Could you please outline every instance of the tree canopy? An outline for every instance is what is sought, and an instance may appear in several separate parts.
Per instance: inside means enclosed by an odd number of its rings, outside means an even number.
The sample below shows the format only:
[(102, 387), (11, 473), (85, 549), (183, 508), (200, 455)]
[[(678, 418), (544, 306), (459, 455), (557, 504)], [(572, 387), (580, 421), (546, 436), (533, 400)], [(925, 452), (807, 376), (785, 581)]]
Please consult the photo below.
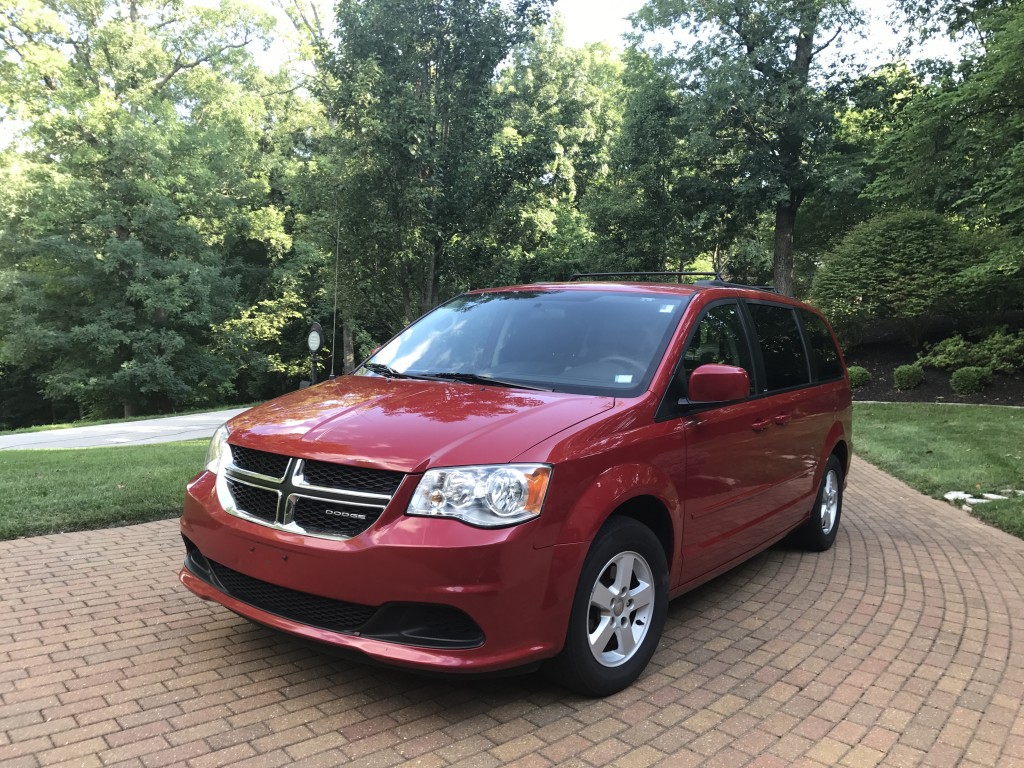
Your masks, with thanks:
[[(812, 294), (838, 320), (913, 310), (913, 317), (937, 311), (922, 281), (941, 273), (996, 314), (1020, 310), (1024, 289), (1024, 85), (1018, 61), (1024, 42), (1024, 6), (1016, 0), (900, 0), (895, 7), (905, 42), (946, 35), (964, 43), (962, 61), (911, 63), (895, 52), (870, 69), (854, 67), (846, 54), (861, 22), (851, 0), (649, 0), (636, 17), (635, 37), (621, 54), (603, 45), (567, 47), (555, 0), (339, 0), (281, 0), (302, 43), (287, 68), (268, 57), (275, 21), (233, 0), (202, 6), (182, 0), (7, 0), (0, 13), (0, 428), (79, 416), (150, 412), (272, 396), (293, 387), (309, 369), (302, 340), (312, 320), (328, 328), (333, 368), (346, 369), (416, 316), (469, 287), (568, 278), (573, 272), (707, 268), (803, 297)], [(884, 271), (903, 294), (866, 300)]]

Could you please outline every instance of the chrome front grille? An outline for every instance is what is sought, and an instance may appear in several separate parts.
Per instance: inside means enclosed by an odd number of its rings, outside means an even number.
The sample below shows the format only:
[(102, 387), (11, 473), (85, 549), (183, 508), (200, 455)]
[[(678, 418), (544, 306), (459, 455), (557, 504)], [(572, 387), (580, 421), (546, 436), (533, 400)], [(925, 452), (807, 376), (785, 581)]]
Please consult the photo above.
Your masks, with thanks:
[(402, 473), (361, 468), (318, 461), (304, 461), (302, 468), (303, 481), (312, 486), (335, 488), (345, 488), (358, 491), (393, 496), (404, 476)]
[(276, 521), (280, 493), (229, 478), (226, 482), (232, 498), (236, 506), (247, 514), (263, 521), (272, 523)]
[(349, 539), (365, 531), (380, 517), (404, 477), (402, 473), (301, 459), (230, 445), (232, 461), (218, 478), (217, 490), (222, 506), (231, 514), (255, 523), (295, 533), (329, 539)]

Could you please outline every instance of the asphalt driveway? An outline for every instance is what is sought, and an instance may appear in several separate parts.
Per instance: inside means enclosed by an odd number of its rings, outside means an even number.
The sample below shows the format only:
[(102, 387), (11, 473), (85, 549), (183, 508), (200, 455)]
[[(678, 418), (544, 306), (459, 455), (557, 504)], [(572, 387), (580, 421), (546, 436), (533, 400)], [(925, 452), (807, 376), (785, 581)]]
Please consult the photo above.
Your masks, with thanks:
[(0, 450), (11, 449), (46, 449), (148, 444), (209, 438), (218, 426), (236, 414), (243, 412), (245, 407), (221, 411), (190, 414), (100, 425), (0, 435)]
[(536, 676), (494, 680), (431, 679), (362, 665), (257, 626), (188, 593), (175, 579), (183, 554), (176, 521), (0, 542), (0, 763), (7, 768), (61, 764), (83, 766), (365, 765), (468, 766), (791, 766), (1024, 766), (1024, 542), (986, 526), (953, 507), (924, 497), (870, 466), (855, 460), (842, 528), (835, 549), (817, 556), (779, 546), (672, 604), (664, 638), (651, 666), (635, 686), (603, 701), (570, 695)]

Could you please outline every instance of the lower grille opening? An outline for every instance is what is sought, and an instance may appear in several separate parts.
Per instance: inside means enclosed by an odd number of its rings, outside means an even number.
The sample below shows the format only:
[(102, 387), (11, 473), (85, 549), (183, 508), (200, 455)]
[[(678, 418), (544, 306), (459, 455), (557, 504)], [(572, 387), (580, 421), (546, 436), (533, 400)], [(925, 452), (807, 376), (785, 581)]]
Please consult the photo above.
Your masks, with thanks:
[(482, 646), (486, 638), (480, 627), (463, 611), (449, 606), (414, 603), (389, 603), (379, 608), (314, 595), (272, 584), (243, 574), (205, 557), (193, 542), (183, 536), (186, 548), (185, 566), (193, 574), (227, 595), (266, 612), (306, 625), (339, 633), (352, 634), (403, 645), (436, 649), (470, 649)]
[[(226, 594), (259, 609), (296, 622), (331, 631), (346, 633), (354, 633), (378, 611), (375, 607), (331, 599), (268, 583), (238, 572), (204, 557), (197, 550), (188, 557), (194, 563), (198, 560), (200, 564), (195, 570), (189, 562), (189, 569), (197, 576), (206, 580)], [(208, 566), (207, 573), (203, 572), (202, 561)]]

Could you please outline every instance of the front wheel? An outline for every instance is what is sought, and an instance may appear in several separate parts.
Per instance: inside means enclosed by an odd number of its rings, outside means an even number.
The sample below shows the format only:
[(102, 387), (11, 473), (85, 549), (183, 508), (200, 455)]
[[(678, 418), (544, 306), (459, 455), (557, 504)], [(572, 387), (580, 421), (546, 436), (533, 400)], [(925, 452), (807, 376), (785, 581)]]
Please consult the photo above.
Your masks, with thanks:
[(634, 519), (622, 517), (609, 520), (597, 535), (585, 560), (575, 595), (564, 649), (551, 663), (551, 671), (561, 683), (575, 692), (592, 696), (606, 696), (623, 689), (637, 679), (654, 654), (664, 626), (668, 601), (668, 569), (664, 551), (651, 530)]
[(799, 531), (799, 541), (809, 551), (825, 551), (832, 546), (837, 535), (842, 509), (842, 467), (836, 456), (832, 454), (827, 461), (810, 518)]

